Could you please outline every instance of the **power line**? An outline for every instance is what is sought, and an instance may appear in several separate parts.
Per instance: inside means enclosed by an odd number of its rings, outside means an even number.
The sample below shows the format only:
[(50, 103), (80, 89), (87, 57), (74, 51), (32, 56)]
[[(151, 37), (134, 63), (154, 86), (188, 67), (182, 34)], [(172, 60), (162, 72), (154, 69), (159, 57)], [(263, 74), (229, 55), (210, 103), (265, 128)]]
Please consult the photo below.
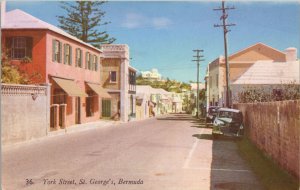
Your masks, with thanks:
[(205, 60), (200, 58), (205, 56), (200, 55), (200, 52), (202, 52), (205, 50), (196, 49), (192, 51), (196, 52), (196, 55), (192, 57), (194, 57), (197, 59), (191, 61), (195, 61), (197, 64), (197, 96), (196, 105), (197, 109), (196, 107), (197, 110), (196, 115), (198, 119), (199, 113), (199, 70), (200, 62)]
[(222, 16), (221, 14), (220, 20), (222, 20), (222, 24), (215, 24), (214, 27), (223, 27), (224, 45), (225, 56), (226, 74), (226, 106), (229, 107), (230, 107), (229, 94), (230, 96), (230, 88), (229, 79), (230, 81), (229, 74), (229, 66), (228, 62), (227, 45), (227, 34), (230, 30), (227, 29), (227, 27), (235, 26), (235, 24), (229, 23), (231, 24), (227, 24), (226, 19), (227, 21), (228, 15), (227, 11), (230, 10), (235, 9), (235, 7), (225, 7), (225, 1), (223, 0), (222, 3), (222, 7), (214, 9), (212, 10), (217, 11), (222, 11)]

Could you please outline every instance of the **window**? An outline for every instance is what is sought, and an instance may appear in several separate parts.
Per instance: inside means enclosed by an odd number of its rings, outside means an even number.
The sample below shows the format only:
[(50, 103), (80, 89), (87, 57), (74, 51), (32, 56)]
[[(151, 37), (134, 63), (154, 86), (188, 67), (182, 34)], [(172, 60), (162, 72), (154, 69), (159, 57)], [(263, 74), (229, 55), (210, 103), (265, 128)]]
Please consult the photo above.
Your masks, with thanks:
[(130, 74), (129, 79), (129, 84), (134, 85), (136, 84), (136, 73), (131, 71), (129, 71), (129, 76)]
[(218, 81), (219, 75), (217, 73), (216, 78), (216, 85), (218, 88)]
[(53, 62), (57, 62), (61, 63), (61, 59), (62, 55), (61, 45), (62, 45), (60, 41), (56, 40), (53, 40), (53, 44), (51, 45), (53, 45), (52, 50), (53, 51), (52, 54), (53, 55), (52, 60)]
[(66, 64), (71, 65), (72, 63), (72, 47), (68, 44), (64, 44), (64, 64)]
[(90, 117), (94, 115), (93, 104), (94, 106), (94, 95), (93, 91), (89, 90), (91, 91), (87, 91), (88, 97), (86, 97), (86, 117)]
[(24, 58), (26, 54), (26, 39), (23, 37), (15, 37), (17, 38), (13, 38), (13, 58), (18, 59)]
[(211, 89), (212, 87), (212, 77), (210, 75), (209, 80), (209, 85)]
[(77, 48), (76, 51), (76, 55), (75, 66), (80, 67), (82, 67), (82, 50), (79, 48)]
[(91, 58), (91, 54), (88, 52), (86, 52), (86, 62), (85, 69), (87, 69), (91, 70), (91, 60), (92, 62)]
[(116, 71), (111, 71), (110, 74), (110, 82), (112, 83), (116, 83), (117, 82), (117, 78)]
[(7, 37), (6, 40), (6, 49), (7, 47), (9, 57), (13, 59), (22, 59), (26, 57), (32, 58), (32, 41), (33, 43), (32, 37)]
[(98, 60), (98, 58), (95, 54), (93, 57), (93, 61), (92, 70), (97, 71), (98, 63), (97, 64)]
[(65, 104), (66, 102), (67, 96), (65, 92), (61, 89), (54, 89), (53, 102), (53, 104)]

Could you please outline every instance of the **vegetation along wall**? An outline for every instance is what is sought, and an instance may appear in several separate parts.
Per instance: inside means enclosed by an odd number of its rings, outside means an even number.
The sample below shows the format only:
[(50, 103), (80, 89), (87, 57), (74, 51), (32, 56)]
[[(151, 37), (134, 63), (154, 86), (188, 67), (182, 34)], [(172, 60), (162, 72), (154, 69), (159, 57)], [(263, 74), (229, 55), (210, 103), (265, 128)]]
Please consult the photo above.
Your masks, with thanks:
[(244, 118), (245, 130), (246, 134), (255, 145), (269, 156), (283, 168), (293, 175), (299, 178), (299, 153), (300, 119), (300, 100), (291, 100), (287, 101), (280, 101), (257, 103), (251, 103), (235, 104), (234, 107), (243, 111)]

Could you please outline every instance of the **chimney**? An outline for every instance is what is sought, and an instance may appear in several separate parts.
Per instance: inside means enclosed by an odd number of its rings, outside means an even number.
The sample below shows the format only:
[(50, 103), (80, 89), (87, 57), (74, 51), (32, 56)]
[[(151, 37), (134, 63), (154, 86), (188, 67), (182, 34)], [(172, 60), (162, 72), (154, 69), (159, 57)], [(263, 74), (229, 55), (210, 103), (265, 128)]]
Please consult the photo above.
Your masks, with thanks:
[(1, 1), (1, 29), (4, 25), (6, 11), (6, 1), (4, 0), (5, 1)]
[(286, 61), (289, 62), (296, 61), (297, 59), (297, 48), (291, 47), (287, 48), (285, 51), (286, 57)]

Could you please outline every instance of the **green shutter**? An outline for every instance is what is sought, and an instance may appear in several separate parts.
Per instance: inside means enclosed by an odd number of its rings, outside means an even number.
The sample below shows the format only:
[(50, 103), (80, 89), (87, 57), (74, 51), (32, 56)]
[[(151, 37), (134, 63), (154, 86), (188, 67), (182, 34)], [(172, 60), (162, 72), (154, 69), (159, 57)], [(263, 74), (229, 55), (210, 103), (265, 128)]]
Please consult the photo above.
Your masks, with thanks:
[(91, 61), (91, 65), (90, 70), (94, 70), (94, 66), (95, 56), (93, 54)]
[(12, 56), (12, 52), (11, 54), (12, 50), (11, 52), (12, 46), (12, 38), (10, 37), (6, 37), (5, 41), (6, 45), (7, 56), (10, 60)]
[(32, 58), (32, 54), (33, 42), (33, 38), (31, 37), (26, 37), (26, 56), (30, 58)]
[(62, 63), (62, 44), (63, 43), (59, 42), (59, 57), (58, 62), (61, 63)]
[(64, 62), (62, 63), (66, 64), (66, 51), (67, 45), (66, 44), (62, 45), (64, 46), (64, 54), (63, 52), (64, 56)]
[(52, 60), (54, 63), (55, 59), (55, 41), (53, 38), (52, 43)]
[(72, 65), (72, 47), (70, 45), (69, 48), (70, 54), (69, 52), (70, 60), (69, 65)]
[(82, 50), (80, 49), (79, 53), (80, 51), (80, 60), (79, 64), (81, 64), (78, 66), (82, 68)]
[(96, 55), (95, 59), (96, 57), (95, 66), (95, 71), (99, 70), (98, 69), (98, 57)]
[(88, 67), (88, 52), (86, 52), (85, 61), (86, 59), (85, 64), (85, 69), (89, 68)]
[(76, 48), (75, 51), (75, 67), (79, 66), (78, 65), (77, 60), (79, 59), (77, 59), (79, 55), (78, 54), (78, 48)]

